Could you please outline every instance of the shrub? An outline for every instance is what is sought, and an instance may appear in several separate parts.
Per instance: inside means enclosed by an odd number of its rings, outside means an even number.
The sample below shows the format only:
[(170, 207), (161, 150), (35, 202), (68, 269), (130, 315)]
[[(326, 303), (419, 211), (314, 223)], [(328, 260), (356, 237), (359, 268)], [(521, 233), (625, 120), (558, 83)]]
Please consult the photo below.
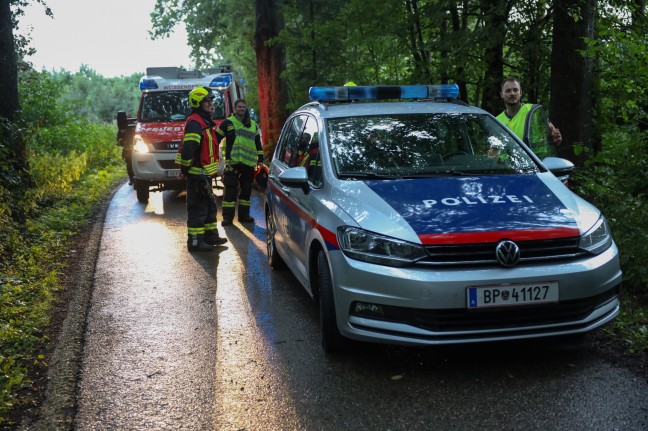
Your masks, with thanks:
[(648, 160), (644, 157), (648, 152), (648, 134), (644, 132), (629, 133), (623, 130), (617, 130), (604, 136), (604, 150), (590, 159), (584, 169), (574, 175), (574, 187), (576, 192), (597, 205), (606, 217), (611, 227), (614, 238), (619, 247), (621, 264), (624, 272), (624, 286), (638, 293), (648, 294), (648, 266), (641, 264), (648, 261), (648, 243), (636, 239), (645, 237), (648, 230), (648, 197), (645, 186), (645, 181), (648, 170)]

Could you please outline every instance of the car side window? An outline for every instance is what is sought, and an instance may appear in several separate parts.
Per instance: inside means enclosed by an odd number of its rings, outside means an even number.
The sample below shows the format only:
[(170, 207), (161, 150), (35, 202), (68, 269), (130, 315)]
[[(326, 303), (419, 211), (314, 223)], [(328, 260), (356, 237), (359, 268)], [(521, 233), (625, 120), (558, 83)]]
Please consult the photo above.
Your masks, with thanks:
[(303, 116), (297, 116), (289, 120), (285, 127), (285, 131), (282, 135), (282, 140), (279, 142), (276, 156), (276, 158), (290, 167), (293, 166), (300, 137), (303, 126), (304, 120)]
[(319, 131), (316, 120), (310, 116), (305, 125), (302, 137), (302, 152), (297, 165), (307, 168), (309, 180), (313, 186), (318, 187), (321, 183), (321, 162), (319, 150)]

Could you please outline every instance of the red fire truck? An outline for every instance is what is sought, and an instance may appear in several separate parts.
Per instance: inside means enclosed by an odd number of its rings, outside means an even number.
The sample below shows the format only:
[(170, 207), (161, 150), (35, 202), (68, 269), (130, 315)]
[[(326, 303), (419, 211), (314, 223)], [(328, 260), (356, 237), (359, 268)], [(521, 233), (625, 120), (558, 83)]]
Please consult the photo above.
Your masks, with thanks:
[(117, 114), (118, 136), (118, 145), (122, 146), (130, 180), (136, 191), (138, 201), (142, 203), (148, 202), (150, 191), (182, 190), (185, 182), (178, 179), (179, 168), (175, 163), (175, 157), (182, 138), (185, 122), (191, 111), (188, 99), (189, 92), (198, 85), (208, 86), (214, 91), (215, 97), (214, 120), (217, 126), (233, 112), (233, 105), (236, 99), (244, 97), (242, 81), (237, 81), (231, 69), (227, 66), (213, 69), (189, 71), (175, 67), (155, 67), (147, 68), (146, 75), (140, 79), (139, 86), (142, 93), (136, 117), (129, 117), (123, 110)]

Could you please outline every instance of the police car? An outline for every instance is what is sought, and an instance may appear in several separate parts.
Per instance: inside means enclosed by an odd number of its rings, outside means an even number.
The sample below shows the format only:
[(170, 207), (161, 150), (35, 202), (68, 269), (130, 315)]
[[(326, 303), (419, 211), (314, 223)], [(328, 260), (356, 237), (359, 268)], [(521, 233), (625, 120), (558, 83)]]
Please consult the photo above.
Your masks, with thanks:
[(458, 88), (454, 85), (430, 86), (314, 87), (309, 90), (312, 102), (295, 111), (284, 124), (271, 164), (265, 203), (268, 261), (272, 268), (288, 267), (320, 306), (322, 345), (329, 353), (344, 348), (350, 340), (406, 344), (430, 345), (512, 340), (585, 333), (612, 321), (619, 313), (619, 287), (622, 279), (617, 248), (602, 212), (569, 190), (558, 177), (564, 177), (574, 165), (565, 160), (551, 157), (541, 160), (488, 112), (457, 102)]

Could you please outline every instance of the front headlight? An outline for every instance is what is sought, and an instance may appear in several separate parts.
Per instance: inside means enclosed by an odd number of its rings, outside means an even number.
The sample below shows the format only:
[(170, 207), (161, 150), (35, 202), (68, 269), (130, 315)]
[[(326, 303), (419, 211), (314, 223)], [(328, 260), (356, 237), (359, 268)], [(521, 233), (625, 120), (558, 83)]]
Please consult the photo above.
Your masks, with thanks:
[(606, 250), (612, 243), (612, 239), (609, 227), (604, 217), (601, 216), (594, 226), (585, 233), (581, 238), (579, 242), (579, 247), (593, 254), (599, 254)]
[(338, 228), (337, 233), (338, 241), (342, 250), (347, 257), (354, 259), (389, 266), (402, 267), (413, 263), (427, 256), (427, 252), (423, 246), (405, 241), (399, 240), (351, 226), (343, 226)]
[(133, 150), (140, 153), (148, 153), (149, 149), (144, 140), (139, 134), (134, 135), (133, 146)]

